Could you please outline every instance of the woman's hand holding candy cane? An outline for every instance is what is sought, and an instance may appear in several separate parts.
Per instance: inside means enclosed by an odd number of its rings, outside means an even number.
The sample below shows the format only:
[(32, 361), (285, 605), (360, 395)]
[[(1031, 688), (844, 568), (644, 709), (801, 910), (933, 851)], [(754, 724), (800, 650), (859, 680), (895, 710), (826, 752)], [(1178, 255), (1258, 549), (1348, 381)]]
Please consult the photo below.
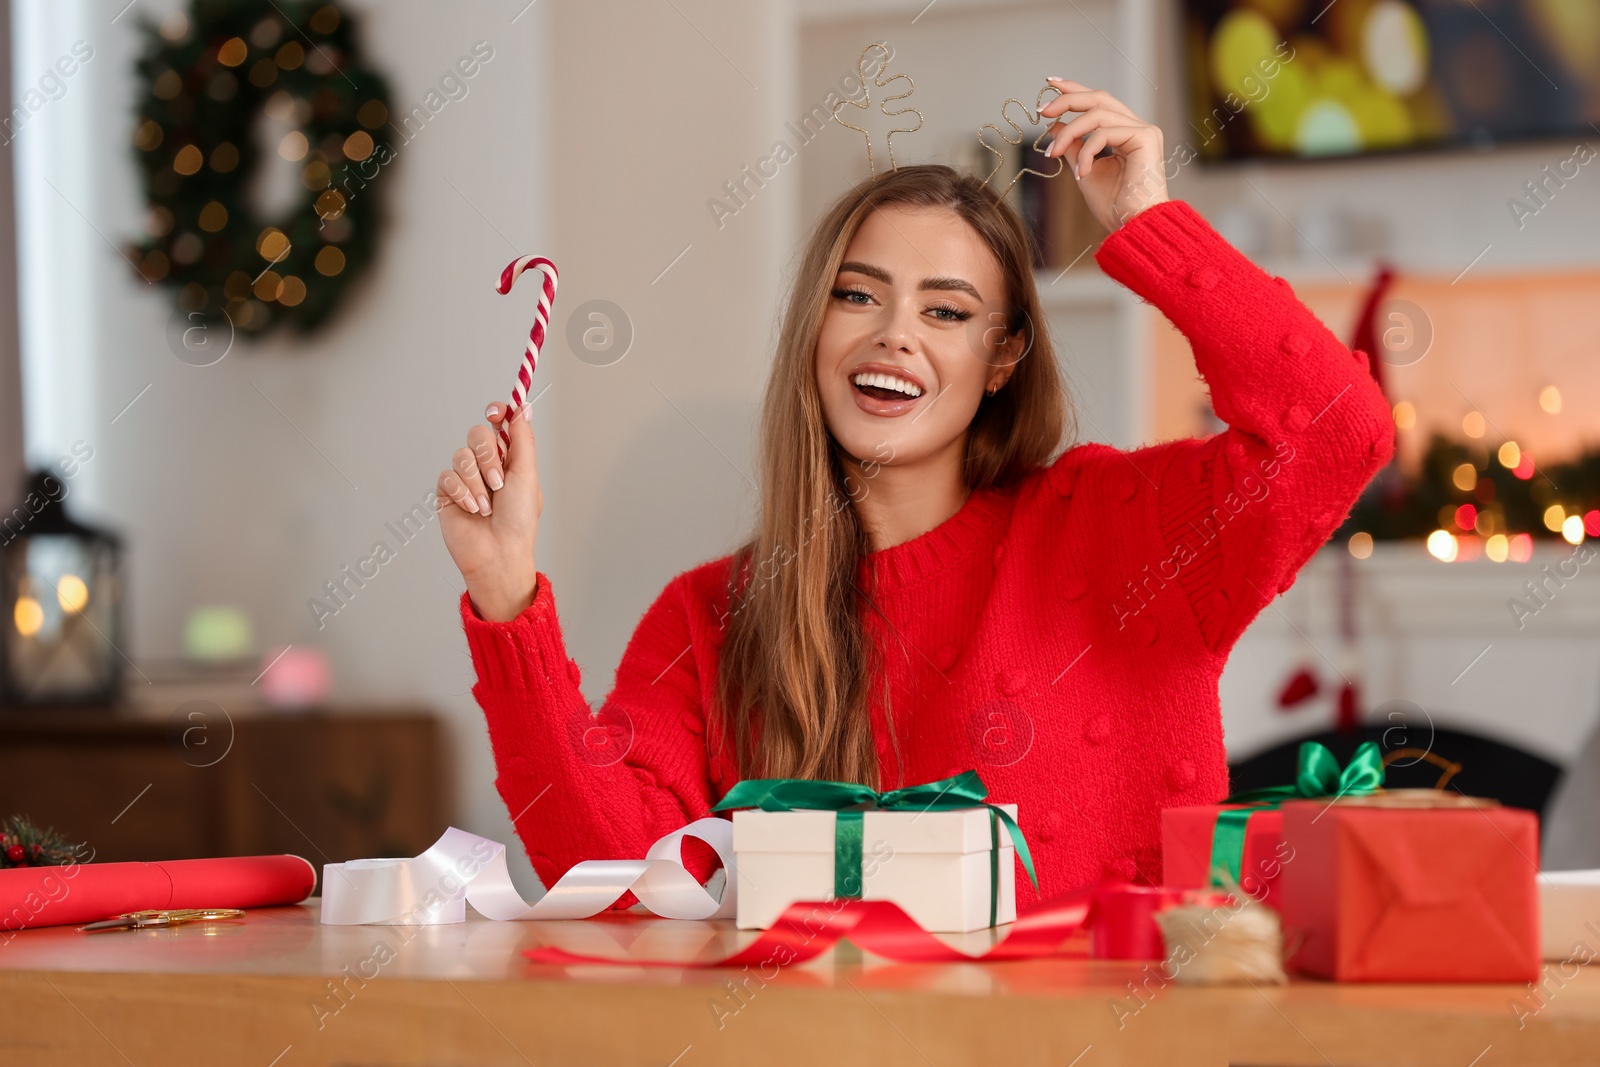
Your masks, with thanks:
[[(489, 425), (475, 424), (467, 432), (467, 445), (455, 451), (451, 469), (440, 472), (437, 487), (437, 504), (445, 545), (467, 584), (468, 592), (481, 617), (495, 622), (513, 619), (533, 602), (537, 578), (534, 550), (538, 521), (543, 502), (536, 469), (536, 451), (526, 403), (514, 413), (505, 403), (489, 403), (486, 415)], [(509, 433), (510, 447), (502, 463), (496, 435), (503, 428)]]
[(533, 550), (542, 498), (537, 475), (528, 396), (556, 290), (557, 271), (550, 259), (529, 255), (514, 260), (503, 270), (495, 289), (505, 295), (524, 271), (534, 267), (543, 275), (535, 319), (512, 392), (512, 404), (489, 403), (486, 414), (490, 426), (474, 425), (468, 432), (466, 446), (456, 451), (451, 469), (440, 473), (437, 487), (438, 507), (445, 544), (467, 583), (469, 595), (479, 614), (492, 622), (513, 619), (532, 603), (538, 579)]

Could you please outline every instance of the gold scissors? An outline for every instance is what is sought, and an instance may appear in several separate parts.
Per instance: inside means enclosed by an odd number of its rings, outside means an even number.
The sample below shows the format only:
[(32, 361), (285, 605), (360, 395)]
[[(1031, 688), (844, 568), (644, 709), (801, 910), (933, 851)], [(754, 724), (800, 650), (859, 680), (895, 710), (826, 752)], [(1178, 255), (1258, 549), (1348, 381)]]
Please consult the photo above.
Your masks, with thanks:
[(83, 931), (98, 931), (136, 929), (160, 926), (171, 926), (198, 921), (209, 921), (241, 918), (245, 912), (240, 909), (179, 909), (175, 910), (149, 910), (126, 913), (111, 919), (89, 924), (79, 929)]

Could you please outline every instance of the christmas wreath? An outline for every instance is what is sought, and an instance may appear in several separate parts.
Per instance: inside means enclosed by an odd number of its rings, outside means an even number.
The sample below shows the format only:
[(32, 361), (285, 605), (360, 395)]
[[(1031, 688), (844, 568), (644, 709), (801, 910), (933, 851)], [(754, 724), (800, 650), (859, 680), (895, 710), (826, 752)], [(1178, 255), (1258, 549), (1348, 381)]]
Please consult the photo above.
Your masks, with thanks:
[[(339, 5), (318, 0), (194, 0), (188, 10), (145, 25), (146, 49), (137, 66), (141, 81), (133, 140), (149, 212), (146, 238), (129, 252), (143, 278), (176, 290), (179, 312), (189, 317), (224, 314), (235, 331), (255, 336), (276, 323), (307, 331), (327, 319), (345, 289), (372, 258), (379, 212), (375, 179), (396, 154), (381, 134), (390, 119), (385, 80), (361, 60), (351, 21)], [(265, 152), (275, 154), (297, 174), (295, 203), (269, 219), (246, 197)]]

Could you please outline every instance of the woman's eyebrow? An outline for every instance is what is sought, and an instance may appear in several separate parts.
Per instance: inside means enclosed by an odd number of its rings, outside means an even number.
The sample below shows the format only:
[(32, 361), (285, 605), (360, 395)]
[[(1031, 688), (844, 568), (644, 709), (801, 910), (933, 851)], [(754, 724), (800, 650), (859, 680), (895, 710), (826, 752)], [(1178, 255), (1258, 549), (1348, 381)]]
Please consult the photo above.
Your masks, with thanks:
[[(981, 301), (981, 296), (971, 284), (960, 278), (941, 276), (932, 276), (922, 280), (918, 289), (927, 290), (943, 290), (964, 292)], [(893, 279), (888, 272), (876, 266), (858, 261), (846, 261), (838, 268), (841, 272), (850, 271), (866, 275), (887, 284), (893, 284)]]

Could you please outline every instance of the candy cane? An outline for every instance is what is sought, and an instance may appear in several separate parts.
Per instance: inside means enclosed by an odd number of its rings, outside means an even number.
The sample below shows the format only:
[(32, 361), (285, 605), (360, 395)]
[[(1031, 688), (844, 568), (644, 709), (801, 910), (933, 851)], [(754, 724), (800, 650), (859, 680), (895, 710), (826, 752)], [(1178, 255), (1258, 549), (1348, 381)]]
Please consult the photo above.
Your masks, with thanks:
[(519, 410), (525, 400), (545, 337), (551, 308), (555, 297), (558, 276), (556, 266), (547, 258), (531, 255), (520, 257), (508, 264), (496, 284), (496, 289), (501, 295), (508, 294), (518, 277), (530, 267), (539, 269), (543, 275), (543, 285), (538, 302), (535, 320), (511, 396), (511, 405), (507, 420), (502, 421), (499, 430), (499, 455), (503, 462), (510, 443), (509, 415)]

